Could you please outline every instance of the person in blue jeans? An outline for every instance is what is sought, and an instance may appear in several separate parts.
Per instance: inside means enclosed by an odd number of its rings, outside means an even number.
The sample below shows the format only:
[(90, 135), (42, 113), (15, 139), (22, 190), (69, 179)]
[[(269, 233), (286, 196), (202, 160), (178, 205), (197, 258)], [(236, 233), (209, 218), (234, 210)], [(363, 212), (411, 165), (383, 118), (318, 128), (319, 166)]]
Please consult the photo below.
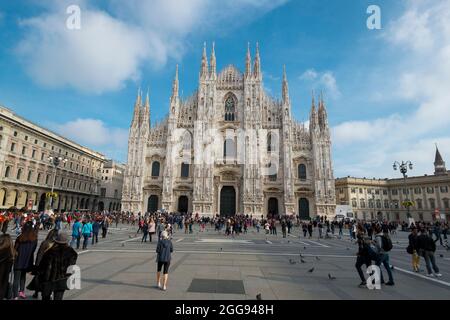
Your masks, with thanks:
[(77, 219), (72, 228), (72, 239), (70, 245), (72, 247), (74, 247), (76, 241), (76, 248), (79, 249), (80, 247), (81, 234), (82, 230), (82, 225), (80, 221), (80, 219)]
[(83, 250), (86, 250), (88, 245), (89, 239), (92, 235), (92, 224), (89, 222), (91, 221), (83, 221), (82, 231), (81, 232), (84, 240), (83, 243)]
[[(375, 227), (375, 234), (376, 232), (374, 243), (374, 250), (377, 255), (378, 259), (378, 261), (376, 261), (376, 264), (379, 268), (382, 263), (388, 273), (389, 281), (384, 285), (392, 286), (394, 285), (394, 281), (390, 264), (389, 263), (389, 257), (388, 253), (384, 251), (383, 246), (383, 235), (381, 226), (377, 224)], [(383, 274), (380, 267), (380, 271), (381, 282), (383, 285), (384, 281)]]

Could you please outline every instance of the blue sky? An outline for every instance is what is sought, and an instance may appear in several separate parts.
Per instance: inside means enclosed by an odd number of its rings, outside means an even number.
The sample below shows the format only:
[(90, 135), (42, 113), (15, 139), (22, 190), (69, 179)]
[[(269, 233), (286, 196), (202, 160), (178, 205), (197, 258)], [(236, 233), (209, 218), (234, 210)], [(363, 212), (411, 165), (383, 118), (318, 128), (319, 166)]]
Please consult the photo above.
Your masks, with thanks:
[[(180, 89), (186, 98), (196, 89), (203, 43), (215, 41), (218, 69), (233, 63), (243, 70), (247, 41), (254, 48), (257, 41), (260, 45), (264, 84), (271, 95), (280, 97), (282, 68), (286, 64), (294, 115), (299, 121), (306, 121), (309, 113), (312, 89), (324, 90), (332, 131), (335, 176), (393, 177), (399, 174), (392, 171), (393, 160), (412, 160), (416, 166), (412, 174), (433, 173), (434, 147), (437, 142), (445, 159), (450, 159), (450, 27), (450, 1), (314, 0), (225, 0), (221, 1), (197, 0), (183, 1), (173, 0), (45, 1), (0, 1), (0, 103), (25, 117), (118, 160), (126, 162), (127, 134), (138, 86), (150, 91), (153, 122), (163, 119), (167, 113), (172, 81), (176, 64), (180, 65)], [(77, 3), (81, 9), (81, 30), (71, 32), (65, 28), (67, 6)], [(382, 30), (370, 30), (366, 27), (367, 7), (375, 3), (381, 8)]]

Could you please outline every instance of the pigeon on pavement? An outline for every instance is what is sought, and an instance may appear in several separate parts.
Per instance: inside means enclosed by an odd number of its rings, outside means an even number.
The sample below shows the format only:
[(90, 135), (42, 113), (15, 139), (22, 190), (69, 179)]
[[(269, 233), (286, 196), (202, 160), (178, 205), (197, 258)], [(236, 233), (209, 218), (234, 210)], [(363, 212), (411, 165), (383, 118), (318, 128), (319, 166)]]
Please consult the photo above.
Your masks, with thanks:
[(313, 273), (315, 268), (314, 267), (309, 270), (308, 271), (309, 273)]
[(260, 294), (259, 292), (256, 296), (257, 301), (258, 300), (262, 300), (261, 292)]
[(335, 280), (337, 278), (335, 277), (330, 274), (328, 274), (328, 278), (331, 280)]

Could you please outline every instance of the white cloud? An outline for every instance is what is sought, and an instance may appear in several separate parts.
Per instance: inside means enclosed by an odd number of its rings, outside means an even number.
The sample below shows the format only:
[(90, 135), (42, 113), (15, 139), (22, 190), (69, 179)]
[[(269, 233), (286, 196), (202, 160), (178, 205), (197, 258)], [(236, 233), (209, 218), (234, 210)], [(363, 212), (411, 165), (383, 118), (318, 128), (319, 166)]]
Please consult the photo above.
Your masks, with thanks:
[(335, 76), (331, 71), (319, 72), (314, 69), (307, 69), (299, 78), (299, 79), (310, 84), (311, 90), (319, 91), (324, 89), (326, 94), (330, 96), (331, 98), (336, 99), (340, 97), (341, 93), (338, 87)]
[[(203, 34), (226, 29), (230, 31), (235, 27), (271, 10), (287, 1), (225, 0), (219, 4), (215, 1), (203, 0), (180, 1), (176, 0), (129, 0), (125, 1), (111, 0), (107, 3), (107, 9), (103, 10), (84, 0), (62, 1), (51, 1), (42, 5), (46, 13), (20, 22), (26, 32), (18, 44), (17, 51), (28, 73), (35, 82), (50, 88), (72, 87), (84, 92), (99, 93), (120, 89), (129, 80), (138, 80), (140, 76), (140, 68), (147, 63), (155, 69), (164, 65), (168, 59), (179, 59), (189, 46), (188, 39), (193, 34)], [(66, 7), (74, 2), (81, 6), (81, 30), (69, 30), (65, 27), (67, 18)]]
[(77, 119), (63, 124), (54, 124), (52, 125), (59, 134), (72, 140), (80, 145), (84, 145), (104, 153), (106, 156), (123, 161), (126, 161), (126, 153), (128, 141), (128, 130), (106, 126), (103, 121), (95, 119)]
[[(420, 175), (433, 172), (434, 150), (434, 142), (438, 143), (441, 151), (450, 150), (450, 91), (448, 90), (450, 82), (450, 25), (450, 2), (410, 1), (406, 10), (398, 19), (391, 22), (385, 31), (384, 40), (389, 48), (397, 52), (399, 56), (391, 57), (399, 63), (393, 66), (387, 65), (391, 73), (396, 75), (395, 79), (385, 79), (392, 82), (392, 86), (388, 88), (380, 84), (385, 91), (381, 95), (391, 96), (391, 92), (397, 92), (397, 98), (411, 105), (410, 109), (370, 121), (348, 121), (335, 126), (333, 130), (336, 150), (341, 154), (350, 153), (353, 157), (346, 157), (348, 162), (338, 169), (344, 174), (360, 175), (371, 173), (386, 176), (393, 176), (391, 165), (394, 160), (410, 160), (417, 164), (413, 174)], [(441, 152), (449, 156), (448, 152)]]

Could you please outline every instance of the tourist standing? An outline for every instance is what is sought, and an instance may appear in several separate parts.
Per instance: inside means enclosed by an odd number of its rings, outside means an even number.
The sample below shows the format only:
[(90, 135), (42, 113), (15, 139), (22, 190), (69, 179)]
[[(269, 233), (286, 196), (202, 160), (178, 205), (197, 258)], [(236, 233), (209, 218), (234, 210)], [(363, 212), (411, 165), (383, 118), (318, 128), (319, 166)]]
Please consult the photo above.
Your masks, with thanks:
[(25, 292), (25, 288), (26, 276), (27, 272), (31, 272), (33, 268), (34, 257), (34, 253), (36, 249), (38, 241), (38, 232), (33, 227), (31, 222), (26, 222), (22, 229), (22, 233), (18, 237), (15, 242), (14, 250), (17, 254), (14, 263), (14, 271), (13, 294), (13, 298), (16, 299), (20, 298), (25, 299), (26, 297)]
[[(387, 273), (388, 273), (389, 281), (385, 284), (389, 286), (393, 286), (394, 282), (392, 273), (391, 268), (389, 264), (389, 258), (388, 251), (390, 250), (387, 246), (387, 240), (388, 242), (387, 236), (382, 233), (381, 226), (377, 224), (374, 230), (376, 233), (374, 243), (378, 260), (376, 264), (380, 267), (382, 263), (386, 269)], [(383, 274), (380, 268), (381, 283), (384, 282), (383, 278)]]
[(92, 225), (92, 245), (95, 245), (93, 244), (98, 243), (98, 236), (100, 228), (100, 224), (97, 219), (96, 219)]
[(44, 254), (41, 261), (37, 267), (39, 290), (42, 291), (42, 300), (49, 300), (53, 292), (53, 300), (62, 300), (64, 295), (65, 290), (67, 290), (67, 282), (70, 276), (67, 272), (67, 269), (71, 266), (76, 264), (78, 255), (74, 249), (68, 245), (68, 239), (66, 233), (59, 233), (55, 240), (55, 244), (48, 250)]
[(9, 279), (14, 260), (15, 251), (14, 250), (13, 242), (9, 234), (2, 234), (0, 237), (0, 301), (6, 298), (11, 298), (8, 295), (9, 283)]
[[(171, 260), (171, 255), (173, 251), (173, 245), (169, 238), (167, 231), (163, 231), (161, 235), (161, 239), (158, 243), (156, 250), (157, 254), (157, 287), (165, 291), (167, 290), (168, 274), (170, 264)], [(163, 283), (161, 287), (161, 271), (163, 271)]]
[(419, 251), (420, 256), (424, 257), (426, 265), (427, 271), (427, 275), (432, 278), (433, 274), (434, 270), (434, 276), (439, 277), (443, 276), (439, 273), (439, 269), (436, 263), (434, 252), (436, 251), (436, 245), (433, 239), (425, 229), (421, 229), (420, 235), (418, 236), (417, 243)]
[(420, 257), (418, 253), (418, 235), (417, 228), (413, 227), (409, 236), (408, 235), (409, 244), (407, 250), (408, 253), (412, 255), (412, 263), (413, 271), (415, 272), (419, 272), (420, 268)]

